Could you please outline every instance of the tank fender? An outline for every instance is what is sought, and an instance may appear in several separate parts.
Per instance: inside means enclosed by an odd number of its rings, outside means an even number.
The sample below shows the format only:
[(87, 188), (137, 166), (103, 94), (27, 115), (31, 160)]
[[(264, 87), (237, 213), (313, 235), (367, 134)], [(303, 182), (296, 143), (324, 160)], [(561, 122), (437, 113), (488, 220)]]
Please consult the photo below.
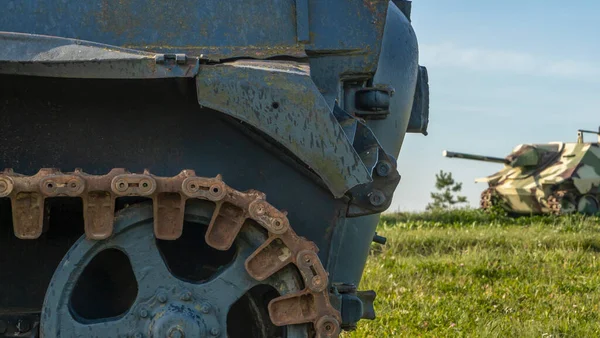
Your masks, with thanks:
[(212, 65), (201, 65), (199, 74), (196, 79), (198, 101), (200, 105), (219, 111), (245, 122), (265, 133), (290, 151), (319, 175), (335, 197), (340, 198), (349, 190), (355, 186), (372, 182), (372, 177), (328, 105), (311, 78), (308, 66), (292, 62), (282, 62), (251, 60), (240, 60), (232, 62)]

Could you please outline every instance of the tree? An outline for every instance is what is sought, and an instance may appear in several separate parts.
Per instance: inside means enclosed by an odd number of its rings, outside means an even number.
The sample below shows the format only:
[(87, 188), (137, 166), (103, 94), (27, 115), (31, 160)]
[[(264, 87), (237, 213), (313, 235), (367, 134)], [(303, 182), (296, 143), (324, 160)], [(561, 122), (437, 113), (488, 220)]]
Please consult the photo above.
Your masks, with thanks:
[(441, 170), (436, 176), (436, 181), (435, 186), (438, 192), (432, 192), (430, 195), (433, 201), (426, 206), (426, 210), (432, 210), (449, 209), (458, 204), (467, 203), (467, 198), (464, 196), (457, 195), (462, 189), (462, 183), (455, 181), (452, 176), (452, 173), (448, 173)]

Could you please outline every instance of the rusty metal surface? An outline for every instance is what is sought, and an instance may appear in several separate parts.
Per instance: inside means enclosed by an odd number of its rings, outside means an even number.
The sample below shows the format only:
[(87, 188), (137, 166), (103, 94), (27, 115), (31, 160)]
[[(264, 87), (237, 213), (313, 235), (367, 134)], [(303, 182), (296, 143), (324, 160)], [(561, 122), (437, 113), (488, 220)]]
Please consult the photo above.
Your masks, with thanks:
[(87, 239), (98, 240), (108, 238), (113, 233), (114, 207), (116, 198), (128, 196), (139, 196), (152, 199), (154, 214), (154, 232), (157, 239), (174, 240), (180, 237), (182, 232), (186, 201), (190, 199), (209, 200), (217, 205), (205, 236), (206, 241), (211, 247), (221, 250), (229, 249), (245, 222), (255, 222), (269, 232), (269, 239), (247, 258), (245, 265), (247, 272), (258, 281), (262, 281), (290, 264), (295, 265), (303, 278), (305, 290), (273, 299), (268, 306), (270, 318), (277, 326), (305, 323), (313, 323), (318, 337), (335, 337), (339, 334), (341, 319), (339, 311), (330, 304), (328, 290), (328, 275), (317, 254), (318, 250), (315, 244), (296, 234), (292, 229), (286, 213), (278, 210), (265, 200), (265, 194), (254, 190), (241, 192), (231, 188), (223, 182), (220, 175), (212, 178), (198, 177), (193, 170), (184, 170), (174, 177), (158, 177), (147, 171), (141, 174), (129, 172), (118, 167), (105, 175), (90, 175), (78, 170), (65, 174), (56, 169), (41, 169), (37, 174), (30, 176), (20, 175), (9, 169), (0, 174), (0, 197), (10, 197), (13, 210), (14, 235), (22, 239), (34, 239), (40, 236), (44, 230), (44, 199), (54, 197), (79, 197), (83, 200), (85, 232)]

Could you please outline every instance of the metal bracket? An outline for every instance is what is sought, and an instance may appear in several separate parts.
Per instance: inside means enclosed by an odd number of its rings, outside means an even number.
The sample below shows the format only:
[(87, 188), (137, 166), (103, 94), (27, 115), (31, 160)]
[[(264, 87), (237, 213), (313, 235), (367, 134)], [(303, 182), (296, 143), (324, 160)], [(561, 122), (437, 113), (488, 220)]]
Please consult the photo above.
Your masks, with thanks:
[(373, 290), (363, 291), (357, 291), (355, 284), (337, 283), (331, 287), (331, 299), (332, 305), (340, 310), (342, 321), (341, 326), (343, 330), (350, 331), (355, 330), (357, 322), (361, 319), (367, 319), (372, 320), (376, 318), (373, 304), (377, 294)]
[(184, 54), (156, 54), (155, 59), (157, 64), (173, 63), (180, 64), (185, 64), (188, 57)]
[(390, 87), (347, 87), (345, 94), (345, 109), (352, 115), (368, 120), (385, 119), (390, 113), (390, 97), (392, 97), (394, 93), (394, 89)]

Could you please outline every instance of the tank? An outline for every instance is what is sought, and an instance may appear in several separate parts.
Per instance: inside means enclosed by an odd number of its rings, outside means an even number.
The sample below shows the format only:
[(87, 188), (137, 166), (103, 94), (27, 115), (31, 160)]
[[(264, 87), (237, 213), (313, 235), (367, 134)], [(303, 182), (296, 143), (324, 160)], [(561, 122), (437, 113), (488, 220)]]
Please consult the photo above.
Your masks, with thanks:
[[(481, 193), (480, 207), (487, 210), (495, 206), (501, 207), (510, 213), (517, 214), (565, 214), (572, 213), (595, 214), (599, 212), (600, 184), (600, 127), (598, 131), (578, 130), (577, 142), (555, 142), (544, 144), (523, 144), (516, 146), (509, 155), (503, 158), (444, 151), (443, 156), (453, 158), (458, 158), (503, 164), (503, 168), (494, 174), (475, 181), (489, 184), (488, 188)], [(598, 135), (598, 142), (584, 142), (584, 133), (590, 133)]]
[(47, 337), (337, 337), (342, 330), (353, 330), (361, 319), (375, 319), (375, 292), (359, 288), (371, 242), (386, 242), (374, 233), (381, 212), (388, 208), (400, 179), (396, 161), (406, 133), (427, 134), (429, 98), (427, 69), (418, 63), (418, 44), (410, 22), (411, 2), (402, 0), (264, 1), (183, 0), (161, 1), (113, 1), (41, 0), (5, 3), (0, 21), (0, 169), (0, 209), (0, 336)]

